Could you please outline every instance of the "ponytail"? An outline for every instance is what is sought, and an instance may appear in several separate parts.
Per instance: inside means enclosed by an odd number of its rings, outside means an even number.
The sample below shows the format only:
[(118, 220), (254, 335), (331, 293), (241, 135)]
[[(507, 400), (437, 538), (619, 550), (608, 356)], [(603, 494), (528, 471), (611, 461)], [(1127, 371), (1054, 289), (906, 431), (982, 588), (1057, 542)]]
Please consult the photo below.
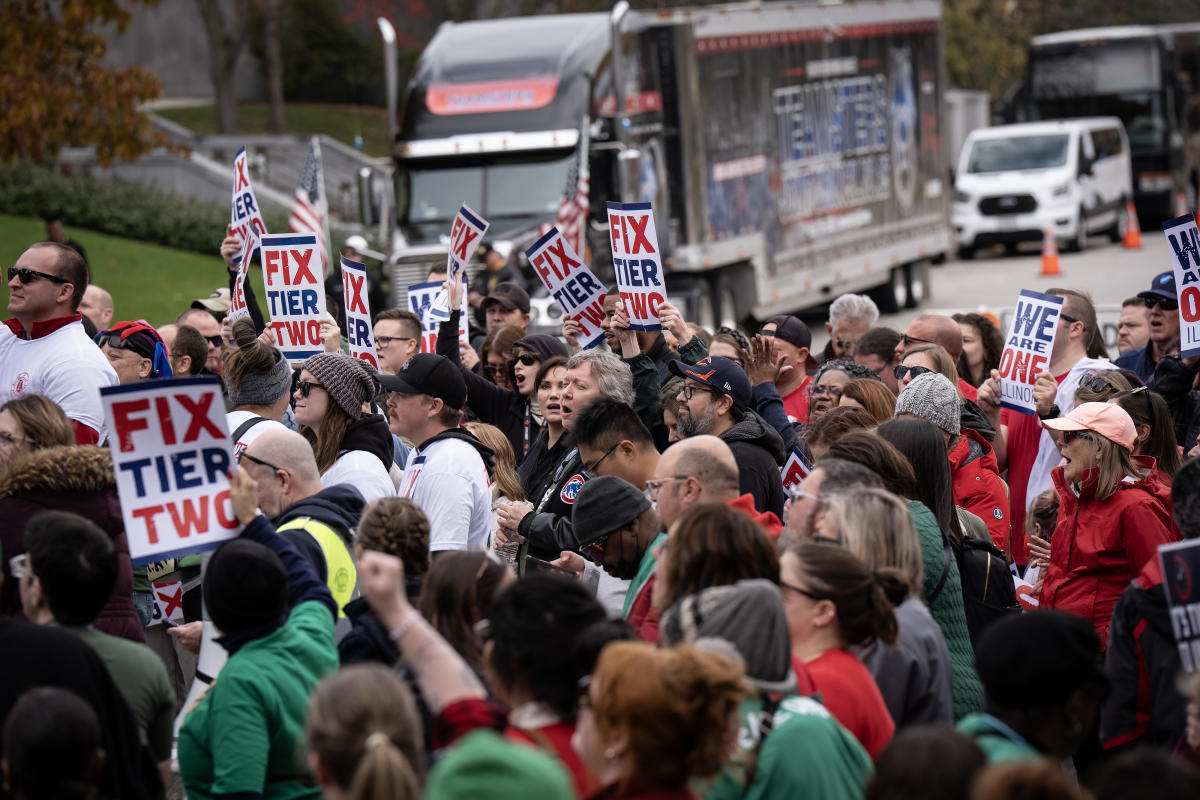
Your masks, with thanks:
[(814, 595), (835, 603), (839, 631), (848, 646), (855, 646), (878, 640), (889, 646), (895, 644), (898, 628), (890, 597), (898, 597), (902, 602), (908, 591), (908, 584), (899, 570), (884, 567), (872, 573), (862, 561), (841, 546), (805, 542), (788, 550), (799, 561), (799, 568)]
[(392, 741), (388, 734), (376, 730), (365, 739), (365, 750), (355, 770), (346, 795), (350, 800), (418, 800), (421, 791), (418, 777), (407, 757)]

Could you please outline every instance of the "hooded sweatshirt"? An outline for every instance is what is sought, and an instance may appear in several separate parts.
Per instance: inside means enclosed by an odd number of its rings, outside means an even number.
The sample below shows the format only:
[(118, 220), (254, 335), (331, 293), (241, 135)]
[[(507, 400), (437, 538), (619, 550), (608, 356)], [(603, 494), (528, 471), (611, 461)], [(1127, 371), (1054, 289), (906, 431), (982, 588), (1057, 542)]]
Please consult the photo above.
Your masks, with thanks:
[(753, 495), (755, 508), (760, 512), (771, 512), (782, 518), (784, 498), (780, 468), (785, 462), (786, 454), (783, 441), (778, 432), (753, 411), (746, 411), (743, 419), (718, 436), (729, 445), (739, 466), (739, 493)]
[[(436, 351), (459, 367), (467, 386), (467, 407), (481, 421), (496, 426), (504, 433), (513, 448), (516, 464), (520, 465), (540, 433), (543, 425), (534, 417), (529, 396), (501, 387), (462, 365), (458, 349), (459, 311), (452, 311), (449, 319), (440, 324)], [(515, 342), (513, 346), (531, 350), (542, 361), (554, 356), (569, 357), (566, 347), (553, 336), (546, 334), (531, 334)], [(510, 383), (515, 386), (515, 380), (510, 366)]]
[[(353, 553), (353, 532), (358, 522), (365, 504), (363, 496), (354, 486), (339, 484), (322, 490), (293, 504), (272, 521), (276, 529), (295, 519), (310, 518), (325, 524), (336, 532), (349, 551)], [(317, 542), (312, 536), (300, 536), (297, 528), (281, 532), (285, 535), (291, 533), (290, 541), (313, 566), (322, 583), (327, 580), (328, 572), (325, 556)]]
[(411, 499), (425, 512), (430, 524), (430, 551), (480, 549), (486, 547), (492, 517), (491, 476), (495, 465), (494, 452), (464, 428), (445, 429), (410, 451), (400, 495)]
[(330, 487), (341, 484), (351, 485), (357, 488), (368, 502), (395, 494), (395, 487), (389, 475), (394, 449), (393, 441), (385, 418), (378, 414), (369, 414), (361, 417), (351, 423), (343, 437), (338, 458), (321, 476), (323, 486)]

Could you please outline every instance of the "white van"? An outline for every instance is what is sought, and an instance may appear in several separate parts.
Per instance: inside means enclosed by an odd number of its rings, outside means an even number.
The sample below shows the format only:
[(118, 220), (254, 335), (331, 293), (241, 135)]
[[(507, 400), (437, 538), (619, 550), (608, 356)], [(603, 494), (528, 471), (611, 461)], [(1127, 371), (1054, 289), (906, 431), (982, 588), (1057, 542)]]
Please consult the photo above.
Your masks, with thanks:
[(973, 131), (964, 142), (956, 173), (952, 221), (961, 258), (972, 258), (978, 248), (1001, 242), (1010, 253), (1022, 241), (1042, 241), (1045, 229), (1051, 228), (1059, 245), (1070, 250), (1082, 250), (1087, 236), (1106, 232), (1113, 242), (1122, 240), (1126, 224), (1125, 205), (1133, 199), (1130, 150), (1125, 130), (1118, 118), (1088, 118), (987, 127)]

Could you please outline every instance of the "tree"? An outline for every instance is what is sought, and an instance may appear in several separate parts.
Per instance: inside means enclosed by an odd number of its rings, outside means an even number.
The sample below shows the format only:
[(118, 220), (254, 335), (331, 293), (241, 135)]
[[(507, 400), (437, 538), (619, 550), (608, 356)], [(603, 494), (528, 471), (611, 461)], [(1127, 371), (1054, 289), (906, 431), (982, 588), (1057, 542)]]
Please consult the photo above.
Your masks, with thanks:
[(210, 49), (210, 72), (213, 85), (217, 112), (218, 133), (229, 134), (237, 132), (237, 103), (234, 84), (236, 62), (245, 41), (247, 25), (239, 23), (239, 18), (244, 21), (249, 10), (247, 0), (236, 0), (233, 4), (234, 14), (231, 20), (225, 12), (226, 4), (218, 0), (196, 0), (196, 4), (203, 22)]
[(269, 106), (268, 132), (278, 134), (285, 132), (283, 75), (284, 64), (280, 38), (279, 13), (279, 0), (265, 0), (263, 9), (265, 49), (265, 66), (268, 86)]
[[(138, 109), (139, 105), (162, 94), (161, 81), (141, 68), (113, 68), (102, 65), (106, 49), (105, 38), (95, 30), (100, 26), (114, 23), (123, 32), (133, 15), (116, 0), (78, 0), (62, 3), (48, 3), (37, 0), (6, 0), (0, 10), (0, 161), (7, 163), (23, 160), (41, 163), (54, 158), (66, 146), (94, 146), (98, 160), (107, 167), (115, 158), (132, 160), (167, 140), (152, 129), (149, 118)], [(158, 0), (133, 0), (149, 6)]]

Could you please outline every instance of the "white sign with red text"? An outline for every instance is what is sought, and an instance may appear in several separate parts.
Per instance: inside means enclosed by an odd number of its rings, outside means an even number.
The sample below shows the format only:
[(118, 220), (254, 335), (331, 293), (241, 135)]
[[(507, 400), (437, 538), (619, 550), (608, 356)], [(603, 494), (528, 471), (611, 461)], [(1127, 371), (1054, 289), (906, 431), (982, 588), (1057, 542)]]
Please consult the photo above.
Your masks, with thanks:
[(221, 385), (217, 378), (206, 376), (155, 380), (103, 388), (99, 391), (109, 425), (111, 455), (131, 558), (135, 565), (211, 550), (240, 531), (232, 507), (227, 474), (234, 464)]
[(667, 296), (661, 253), (658, 243), (652, 206), (649, 202), (627, 203), (607, 202), (608, 219), (614, 269), (621, 299), (630, 321), (630, 328), (642, 331), (658, 331), (662, 328), (658, 318), (658, 306), (666, 301)]
[(605, 288), (567, 242), (557, 227), (553, 227), (526, 251), (528, 259), (552, 297), (568, 317), (578, 322), (584, 332), (576, 336), (579, 346), (586, 349), (597, 346), (603, 339), (603, 331), (600, 324), (604, 317)]
[[(248, 174), (246, 149), (242, 146), (235, 157), (231, 207), (231, 221), (232, 235), (237, 238), (244, 248), (248, 238), (252, 236), (257, 239), (268, 233)], [(234, 257), (240, 262), (242, 254)]]
[[(463, 203), (452, 224), (448, 251), (447, 270), (448, 280), (453, 281), (462, 275), (465, 279), (466, 266), (477, 248), (490, 224)], [(450, 312), (448, 294), (444, 291), (438, 291), (428, 313), (439, 323), (449, 318)]]
[[(432, 309), (437, 298), (443, 287), (441, 282), (408, 285), (407, 291), (410, 308), (422, 321), (421, 352), (435, 353), (439, 326), (446, 318), (433, 313)], [(465, 285), (460, 307), (459, 339), (462, 344), (470, 347), (470, 342), (467, 319), (468, 307), (466, 297), (467, 293)]]
[(1019, 295), (999, 367), (1002, 406), (1025, 414), (1036, 415), (1036, 404), (1033, 393), (1037, 375), (1048, 368), (1064, 298), (1023, 289)]
[(261, 256), (268, 306), (278, 347), (290, 361), (300, 361), (325, 351), (320, 334), (321, 319), (326, 313), (324, 285), (322, 278), (321, 250), (316, 233), (265, 234), (261, 239)]
[(152, 622), (147, 627), (163, 623), (166, 620), (174, 621), (183, 619), (183, 582), (178, 580), (173, 582), (156, 582), (152, 583), (154, 605)]
[(344, 311), (349, 354), (364, 361), (376, 370), (380, 369), (372, 335), (372, 321), (367, 290), (367, 277), (365, 264), (341, 256), (341, 265), (345, 307)]
[(1185, 358), (1200, 354), (1200, 234), (1193, 214), (1187, 214), (1181, 217), (1164, 222), (1163, 227), (1173, 256), (1172, 267), (1175, 287), (1163, 286), (1164, 291), (1170, 288), (1177, 291), (1178, 312), (1180, 319), (1180, 356)]
[(253, 231), (244, 239), (241, 251), (237, 259), (238, 271), (228, 315), (231, 323), (239, 319), (250, 316), (245, 297), (245, 287), (251, 255), (259, 246), (259, 240), (257, 234)]
[(789, 452), (788, 458), (781, 470), (782, 485), (785, 492), (789, 492), (797, 486), (808, 476), (812, 469), (812, 465), (798, 448), (794, 447)]

